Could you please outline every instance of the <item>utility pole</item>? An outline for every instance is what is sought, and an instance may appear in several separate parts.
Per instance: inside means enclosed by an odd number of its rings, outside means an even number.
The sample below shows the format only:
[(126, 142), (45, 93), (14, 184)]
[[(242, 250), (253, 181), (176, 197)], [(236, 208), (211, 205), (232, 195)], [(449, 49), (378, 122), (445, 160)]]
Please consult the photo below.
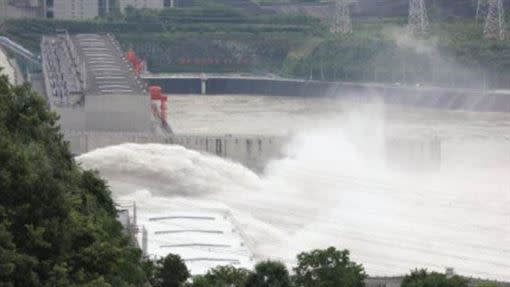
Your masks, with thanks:
[(331, 27), (330, 29), (332, 33), (339, 34), (348, 34), (352, 33), (352, 24), (350, 12), (350, 6), (349, 8), (350, 0), (335, 0), (334, 15)]
[(143, 257), (147, 257), (148, 255), (148, 233), (144, 225), (142, 228), (142, 253)]
[(410, 0), (409, 13), (409, 30), (414, 34), (422, 36), (428, 33), (429, 26), (429, 22), (425, 2), (425, 0)]
[(505, 24), (504, 13), (503, 0), (488, 0), (488, 11), (484, 31), (484, 37), (487, 39), (494, 39), (505, 40)]

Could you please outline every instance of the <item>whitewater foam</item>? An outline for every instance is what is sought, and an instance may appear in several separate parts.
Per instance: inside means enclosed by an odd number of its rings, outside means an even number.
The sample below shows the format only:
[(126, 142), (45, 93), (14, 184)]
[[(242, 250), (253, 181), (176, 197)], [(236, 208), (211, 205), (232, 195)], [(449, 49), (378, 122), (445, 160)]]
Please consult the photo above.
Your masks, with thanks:
[[(78, 157), (85, 168), (97, 169), (108, 180), (116, 199), (136, 199), (140, 214), (158, 214), (174, 210), (195, 210), (215, 208), (230, 210), (243, 229), (257, 259), (273, 258), (292, 264), (297, 253), (314, 248), (336, 247), (349, 249), (354, 260), (363, 264), (370, 275), (393, 275), (404, 274), (417, 266), (439, 271), (451, 266), (460, 274), (510, 281), (510, 183), (508, 166), (491, 165), (490, 173), (471, 165), (463, 165), (434, 174), (404, 174), (386, 169), (381, 154), (384, 130), (373, 118), (359, 125), (360, 118), (312, 131), (297, 136), (287, 149), (288, 156), (270, 163), (263, 175), (258, 175), (239, 164), (177, 146), (149, 144), (145, 145), (127, 144), (100, 149)], [(475, 157), (479, 160), (481, 151), (471, 151), (463, 157)]]

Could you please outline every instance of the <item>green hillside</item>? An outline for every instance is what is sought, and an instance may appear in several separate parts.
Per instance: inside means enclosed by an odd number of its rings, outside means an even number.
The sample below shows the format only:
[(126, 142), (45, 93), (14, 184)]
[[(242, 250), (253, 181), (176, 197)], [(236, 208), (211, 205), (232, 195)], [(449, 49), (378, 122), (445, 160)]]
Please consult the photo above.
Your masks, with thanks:
[(0, 76), (0, 263), (0, 286), (142, 286), (147, 281), (142, 267), (140, 250), (134, 247), (128, 237), (123, 234), (121, 225), (116, 219), (116, 211), (106, 184), (91, 171), (82, 171), (75, 162), (56, 125), (57, 116), (49, 111), (45, 100), (31, 91), (28, 86), (14, 87), (9, 85), (5, 76)]
[(37, 49), (41, 34), (52, 33), (58, 28), (66, 28), (72, 33), (97, 32), (113, 32), (125, 49), (133, 48), (141, 57), (147, 60), (151, 72), (247, 72), (261, 74), (271, 73), (287, 77), (327, 80), (382, 82), (475, 87), (509, 88), (508, 74), (510, 70), (510, 41), (488, 41), (482, 38), (482, 26), (469, 18), (443, 18), (432, 23), (429, 36), (422, 40), (409, 39), (402, 41), (398, 39), (405, 34), (406, 18), (384, 18), (366, 17), (353, 19), (354, 34), (344, 36), (332, 35), (326, 22), (302, 15), (286, 15), (258, 14), (207, 2), (201, 6), (196, 6), (158, 11), (130, 9), (124, 18), (84, 22), (36, 20), (9, 20), (2, 26), (2, 31), (32, 49)]

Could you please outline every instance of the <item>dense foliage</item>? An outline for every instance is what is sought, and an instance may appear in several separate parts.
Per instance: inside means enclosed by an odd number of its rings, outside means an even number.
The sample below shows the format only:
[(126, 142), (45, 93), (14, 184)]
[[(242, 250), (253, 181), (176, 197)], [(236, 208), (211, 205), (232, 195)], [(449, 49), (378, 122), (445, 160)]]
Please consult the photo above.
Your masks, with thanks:
[(187, 267), (182, 259), (179, 255), (172, 254), (168, 254), (167, 256), (156, 261), (148, 261), (144, 264), (150, 265), (151, 270), (148, 274), (150, 274), (149, 281), (153, 287), (176, 287), (183, 286), (184, 282), (191, 276), (187, 268)]
[(197, 287), (220, 287), (224, 286), (241, 287), (245, 286), (247, 280), (251, 273), (250, 271), (242, 268), (236, 268), (232, 266), (219, 266), (208, 271), (205, 275), (201, 276), (196, 276), (193, 278), (193, 282), (190, 286)]
[(259, 263), (255, 265), (255, 270), (247, 279), (245, 285), (247, 287), (291, 287), (291, 282), (288, 270), (283, 263), (270, 261), (265, 261)]
[[(298, 287), (365, 287), (366, 279), (370, 279), (364, 271), (363, 266), (351, 261), (347, 250), (338, 250), (331, 247), (326, 249), (300, 253), (297, 257), (297, 264), (293, 269), (294, 273), (290, 275), (283, 263), (275, 261), (266, 261), (256, 264), (253, 271), (227, 266), (222, 266), (209, 270), (207, 274), (193, 277), (191, 281), (183, 285), (189, 287)], [(466, 287), (470, 286), (483, 287), (491, 287), (506, 286), (506, 283), (469, 279), (456, 275), (448, 275), (435, 272), (429, 272), (424, 269), (417, 269), (412, 271), (407, 275), (401, 278), (400, 287)], [(380, 278), (375, 278), (377, 283), (372, 282), (371, 285), (377, 284), (384, 285)]]
[(305, 287), (314, 287), (318, 286), (327, 287), (341, 286), (364, 287), (364, 281), (367, 277), (362, 266), (350, 260), (348, 250), (337, 250), (333, 247), (323, 250), (314, 250), (310, 252), (303, 252), (297, 256), (298, 264), (294, 269), (295, 275), (296, 286)]
[(146, 280), (140, 259), (140, 251), (131, 245), (129, 238), (123, 234), (121, 225), (116, 219), (116, 211), (105, 183), (95, 173), (81, 170), (74, 161), (60, 133), (57, 124), (57, 116), (49, 111), (44, 99), (34, 93), (28, 86), (14, 87), (9, 84), (6, 77), (2, 76), (0, 80), (0, 286), (142, 286)]
[(433, 272), (430, 273), (423, 269), (419, 270), (415, 270), (405, 277), (402, 282), (401, 287), (468, 287), (468, 280), (457, 276), (448, 277), (444, 274)]
[(308, 252), (303, 252), (297, 256), (297, 265), (294, 269), (294, 274), (290, 275), (286, 267), (283, 263), (276, 261), (264, 261), (256, 264), (253, 271), (249, 271), (244, 269), (240, 269), (230, 266), (222, 266), (208, 271), (208, 273), (202, 276), (194, 276), (192, 282), (187, 285), (193, 287), (218, 287), (222, 286), (243, 287), (314, 287), (318, 286), (327, 287), (345, 286), (350, 287), (365, 287), (364, 281), (367, 277), (362, 266), (350, 260), (348, 250), (338, 250), (331, 247), (324, 250), (315, 250)]

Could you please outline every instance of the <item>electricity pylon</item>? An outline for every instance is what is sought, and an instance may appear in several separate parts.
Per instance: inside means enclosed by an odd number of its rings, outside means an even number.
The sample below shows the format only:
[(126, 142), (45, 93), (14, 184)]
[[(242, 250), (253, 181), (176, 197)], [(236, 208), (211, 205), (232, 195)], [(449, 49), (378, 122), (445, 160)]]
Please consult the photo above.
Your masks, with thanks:
[(494, 39), (505, 40), (505, 28), (504, 9), (502, 0), (488, 0), (488, 11), (484, 31), (484, 37), (488, 39)]
[(349, 8), (350, 0), (335, 0), (335, 8), (332, 24), (330, 29), (332, 33), (339, 34), (347, 34), (352, 33), (352, 25), (350, 11), (350, 6)]
[(429, 23), (426, 6), (425, 4), (425, 0), (410, 0), (409, 13), (409, 30), (413, 33), (417, 35), (423, 35), (427, 34), (429, 27)]
[(477, 24), (480, 20), (480, 19), (484, 19), (484, 21), (486, 17), (488, 12), (488, 0), (477, 0), (476, 11), (476, 20)]

